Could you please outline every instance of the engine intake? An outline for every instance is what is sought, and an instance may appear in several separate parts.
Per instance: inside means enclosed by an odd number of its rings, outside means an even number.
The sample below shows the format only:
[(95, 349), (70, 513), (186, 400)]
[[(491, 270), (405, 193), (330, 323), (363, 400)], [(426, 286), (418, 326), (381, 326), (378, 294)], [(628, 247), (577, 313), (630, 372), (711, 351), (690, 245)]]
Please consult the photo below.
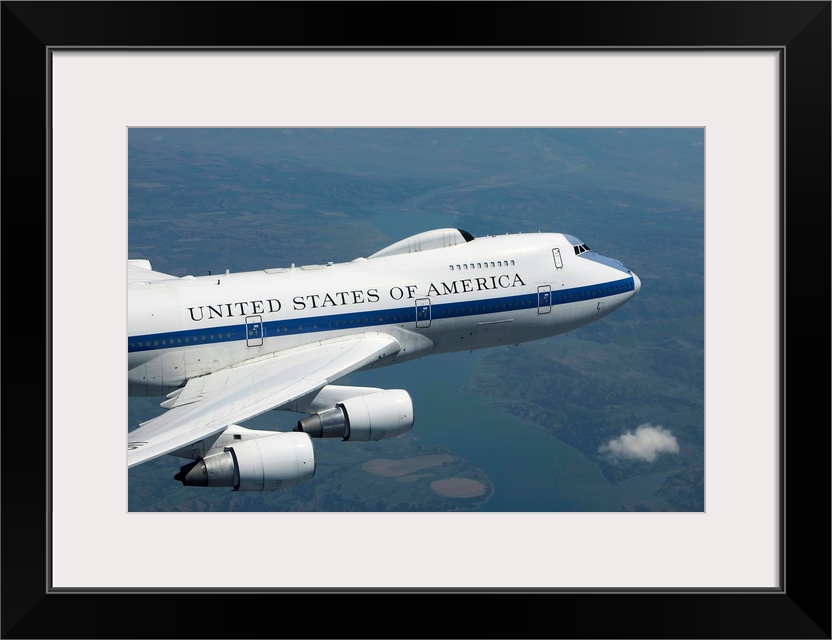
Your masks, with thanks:
[(228, 446), (221, 452), (201, 459), (180, 468), (180, 472), (174, 478), (186, 486), (231, 487), (236, 491), (272, 491), (292, 487), (311, 479), (315, 472), (314, 450), (310, 437), (303, 433), (288, 432), (244, 441)]
[(407, 431), (412, 427), (414, 420), (412, 399), (405, 390), (396, 389), (380, 391), (369, 395), (353, 397), (337, 404), (334, 408), (311, 415), (299, 421), (294, 431), (306, 433), (311, 437), (322, 438), (340, 437), (344, 440), (363, 441), (373, 441), (396, 436)]

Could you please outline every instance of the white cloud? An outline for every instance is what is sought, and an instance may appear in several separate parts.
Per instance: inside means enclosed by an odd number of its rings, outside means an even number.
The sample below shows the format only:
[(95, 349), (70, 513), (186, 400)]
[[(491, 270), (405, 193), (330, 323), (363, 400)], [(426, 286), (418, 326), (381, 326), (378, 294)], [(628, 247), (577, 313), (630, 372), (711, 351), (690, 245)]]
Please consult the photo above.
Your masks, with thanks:
[(679, 453), (679, 446), (675, 438), (670, 431), (660, 426), (655, 426), (645, 423), (636, 428), (635, 432), (628, 432), (606, 444), (599, 446), (598, 454), (614, 464), (620, 460), (639, 460), (653, 463), (659, 453)]

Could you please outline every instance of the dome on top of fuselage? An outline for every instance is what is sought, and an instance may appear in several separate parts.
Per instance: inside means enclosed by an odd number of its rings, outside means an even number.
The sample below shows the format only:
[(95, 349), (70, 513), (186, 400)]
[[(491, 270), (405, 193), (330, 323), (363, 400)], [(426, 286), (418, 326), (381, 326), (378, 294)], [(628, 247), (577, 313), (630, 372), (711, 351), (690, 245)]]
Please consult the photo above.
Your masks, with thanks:
[(453, 228), (442, 228), (428, 231), (411, 236), (388, 246), (369, 256), (370, 259), (395, 255), (406, 254), (448, 247), (466, 243), (474, 240), (474, 235), (462, 230)]

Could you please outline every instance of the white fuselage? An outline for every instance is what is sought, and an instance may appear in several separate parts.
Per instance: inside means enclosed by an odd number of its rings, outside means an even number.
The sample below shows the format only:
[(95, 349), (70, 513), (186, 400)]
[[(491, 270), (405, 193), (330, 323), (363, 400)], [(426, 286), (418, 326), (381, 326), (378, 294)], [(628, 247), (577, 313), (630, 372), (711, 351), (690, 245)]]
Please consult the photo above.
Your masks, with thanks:
[(341, 335), (374, 332), (392, 334), (402, 347), (399, 353), (371, 366), (388, 365), (435, 353), (475, 349), (531, 341), (569, 331), (603, 317), (628, 301), (641, 288), (638, 277), (618, 262), (585, 249), (575, 237), (557, 233), (486, 236), (452, 246), (380, 256), (344, 263), (174, 279), (128, 285), (128, 378), (130, 395), (164, 395), (183, 385), (186, 380), (274, 353)]

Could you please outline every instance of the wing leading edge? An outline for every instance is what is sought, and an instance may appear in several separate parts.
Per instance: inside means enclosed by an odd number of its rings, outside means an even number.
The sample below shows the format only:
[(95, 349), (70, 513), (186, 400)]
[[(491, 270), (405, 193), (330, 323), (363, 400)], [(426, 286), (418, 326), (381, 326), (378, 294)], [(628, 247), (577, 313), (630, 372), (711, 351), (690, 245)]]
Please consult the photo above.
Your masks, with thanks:
[(128, 467), (132, 467), (177, 450), (221, 432), (232, 424), (241, 422), (281, 406), (319, 389), (346, 375), (381, 359), (397, 354), (402, 348), (392, 336), (378, 333), (366, 333), (355, 336), (327, 340), (189, 380), (176, 398), (162, 405), (172, 407), (165, 413), (145, 423), (128, 433)]

